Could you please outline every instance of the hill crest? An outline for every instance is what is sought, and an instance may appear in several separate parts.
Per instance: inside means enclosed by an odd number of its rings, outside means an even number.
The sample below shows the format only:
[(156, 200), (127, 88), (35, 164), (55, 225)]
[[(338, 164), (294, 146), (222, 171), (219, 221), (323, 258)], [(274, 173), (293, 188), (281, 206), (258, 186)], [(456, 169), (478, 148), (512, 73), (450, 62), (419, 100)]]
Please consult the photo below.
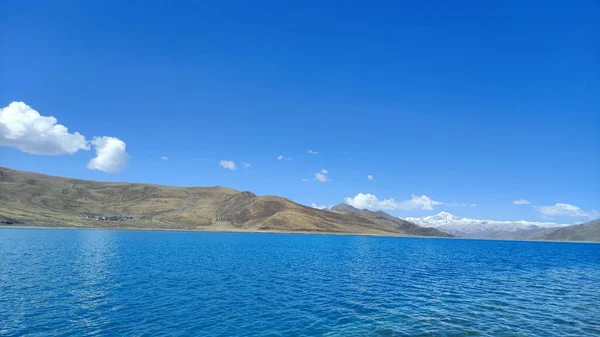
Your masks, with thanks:
[(0, 221), (34, 226), (160, 229), (171, 229), (217, 231), (261, 231), (284, 232), (335, 233), (379, 235), (414, 235), (433, 236), (428, 231), (418, 234), (403, 230), (401, 226), (391, 224), (363, 214), (352, 214), (316, 209), (276, 196), (260, 196), (248, 191), (239, 191), (224, 187), (178, 187), (148, 184), (109, 182), (100, 182), (52, 176), (0, 167)]

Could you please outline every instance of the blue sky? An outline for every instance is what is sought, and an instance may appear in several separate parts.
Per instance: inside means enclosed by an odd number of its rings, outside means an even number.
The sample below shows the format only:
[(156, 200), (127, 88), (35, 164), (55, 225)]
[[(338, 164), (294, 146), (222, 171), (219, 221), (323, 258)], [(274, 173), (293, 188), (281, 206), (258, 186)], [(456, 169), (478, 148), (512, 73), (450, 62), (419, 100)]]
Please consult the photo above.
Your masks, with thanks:
[[(0, 4), (0, 106), (7, 107), (12, 101), (23, 102), (43, 116), (52, 116), (71, 133), (78, 131), (87, 142), (72, 154), (38, 155), (18, 148), (22, 138), (0, 141), (0, 166), (92, 180), (141, 182), (188, 186), (218, 185), (287, 197), (304, 204), (334, 205), (361, 193), (376, 196), (378, 205), (387, 205), (389, 213), (400, 216), (423, 216), (444, 210), (463, 217), (539, 221), (550, 218), (557, 222), (574, 223), (593, 217), (600, 208), (600, 66), (598, 5), (597, 1), (495, 2), (367, 2), (351, 5), (345, 1), (257, 2), (227, 1), (193, 3), (187, 2), (55, 1), (6, 1)], [(114, 152), (126, 144), (126, 166), (113, 169), (90, 163), (99, 145), (91, 143), (96, 136), (112, 143)], [(221, 159), (236, 162), (236, 171), (219, 166)], [(410, 196), (423, 196), (443, 204), (421, 203)], [(328, 182), (314, 180), (319, 171), (326, 169)], [(517, 199), (528, 199), (528, 205), (512, 204)], [(555, 207), (558, 202), (579, 208)], [(397, 204), (382, 202), (393, 197)], [(276, 160), (281, 155), (294, 160)]]

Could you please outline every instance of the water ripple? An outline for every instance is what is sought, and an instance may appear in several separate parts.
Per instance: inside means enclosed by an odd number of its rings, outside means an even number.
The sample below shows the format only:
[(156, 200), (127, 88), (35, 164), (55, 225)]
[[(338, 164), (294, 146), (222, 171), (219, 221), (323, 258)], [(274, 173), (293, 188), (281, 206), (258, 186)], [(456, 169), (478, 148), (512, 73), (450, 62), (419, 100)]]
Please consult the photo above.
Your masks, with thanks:
[(406, 336), (537, 336), (600, 335), (600, 245), (578, 244), (328, 236), (240, 234), (30, 229), (0, 229), (0, 336), (93, 336), (97, 335), (162, 336)]

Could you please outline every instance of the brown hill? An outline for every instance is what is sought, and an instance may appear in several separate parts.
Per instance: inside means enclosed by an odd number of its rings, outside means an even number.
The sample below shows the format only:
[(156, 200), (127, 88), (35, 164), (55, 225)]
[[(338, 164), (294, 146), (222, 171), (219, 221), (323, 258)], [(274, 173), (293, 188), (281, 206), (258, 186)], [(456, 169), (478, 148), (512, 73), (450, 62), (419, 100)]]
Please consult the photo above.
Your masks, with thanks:
[(586, 223), (577, 225), (569, 226), (557, 229), (548, 234), (544, 235), (539, 238), (541, 240), (564, 241), (579, 241), (600, 242), (600, 218)]
[(445, 237), (454, 237), (454, 236), (438, 230), (434, 228), (424, 227), (417, 225), (397, 217), (392, 216), (382, 211), (374, 212), (366, 209), (360, 210), (347, 204), (342, 203), (332, 208), (331, 210), (338, 213), (352, 215), (364, 218), (380, 224), (385, 227), (393, 230), (397, 230), (409, 235), (422, 236)]
[(121, 228), (160, 229), (181, 229), (215, 231), (322, 232), (385, 235), (406, 235), (447, 236), (443, 233), (425, 231), (417, 234), (413, 230), (407, 231), (402, 227), (372, 218), (340, 212), (313, 209), (276, 196), (257, 196), (250, 192), (242, 192), (222, 187), (175, 187), (145, 184), (97, 182), (51, 176), (28, 172), (18, 171), (0, 167), (0, 221), (7, 225), (14, 225)]

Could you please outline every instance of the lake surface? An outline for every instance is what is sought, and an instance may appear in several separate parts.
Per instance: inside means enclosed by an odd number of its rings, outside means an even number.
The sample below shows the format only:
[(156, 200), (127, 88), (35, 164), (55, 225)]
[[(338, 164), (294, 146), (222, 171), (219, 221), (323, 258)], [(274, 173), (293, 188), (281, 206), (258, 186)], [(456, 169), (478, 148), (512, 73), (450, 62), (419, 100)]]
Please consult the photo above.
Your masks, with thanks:
[(522, 242), (343, 236), (89, 230), (47, 229), (0, 229), (0, 335), (77, 336), (92, 335), (167, 336), (367, 336), (436, 335), (543, 336), (600, 335), (600, 244)]

